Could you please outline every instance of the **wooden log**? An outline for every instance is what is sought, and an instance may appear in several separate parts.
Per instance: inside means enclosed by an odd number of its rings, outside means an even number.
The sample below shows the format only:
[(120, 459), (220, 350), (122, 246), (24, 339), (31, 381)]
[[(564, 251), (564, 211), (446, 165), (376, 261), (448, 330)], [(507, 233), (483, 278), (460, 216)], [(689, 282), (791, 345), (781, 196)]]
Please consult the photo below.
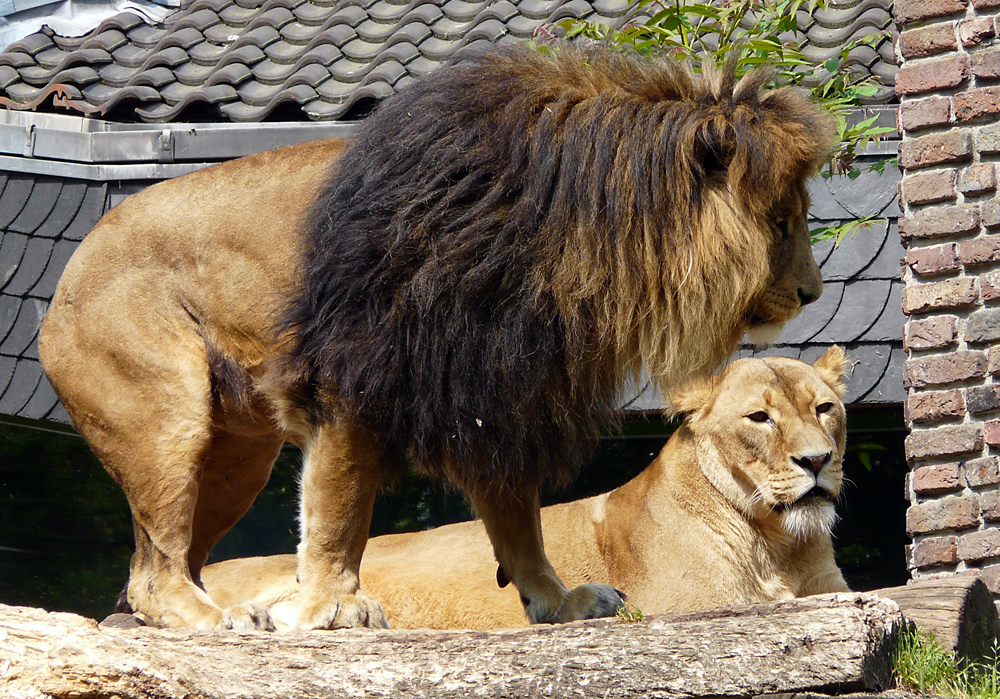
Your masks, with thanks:
[(873, 593), (897, 603), (904, 615), (920, 629), (934, 635), (944, 649), (954, 652), (963, 661), (985, 661), (993, 659), (995, 643), (1000, 643), (1000, 619), (991, 594), (985, 584), (978, 577), (967, 575), (954, 575), (917, 581), (907, 586), (877, 590)]
[(18, 699), (53, 697), (189, 699), (280, 697), (287, 699), (352, 696), (379, 697), (537, 696), (542, 697), (737, 697), (779, 692), (881, 690), (890, 682), (890, 653), (904, 621), (895, 603), (871, 595), (843, 593), (769, 604), (680, 615), (661, 616), (630, 623), (608, 619), (494, 632), (359, 630), (278, 634), (191, 631), (186, 629), (106, 628), (84, 617), (29, 608), (0, 606), (0, 697)]

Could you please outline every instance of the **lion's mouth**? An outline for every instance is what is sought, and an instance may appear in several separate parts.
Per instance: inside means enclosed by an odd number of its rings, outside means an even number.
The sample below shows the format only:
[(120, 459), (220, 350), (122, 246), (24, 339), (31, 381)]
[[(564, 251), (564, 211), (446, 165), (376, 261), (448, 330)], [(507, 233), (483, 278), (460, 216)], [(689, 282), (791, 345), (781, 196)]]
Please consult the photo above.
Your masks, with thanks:
[(780, 513), (785, 512), (791, 509), (807, 505), (819, 501), (825, 501), (829, 502), (833, 500), (833, 496), (821, 486), (815, 485), (808, 491), (798, 499), (790, 503), (779, 503), (774, 506), (774, 511)]

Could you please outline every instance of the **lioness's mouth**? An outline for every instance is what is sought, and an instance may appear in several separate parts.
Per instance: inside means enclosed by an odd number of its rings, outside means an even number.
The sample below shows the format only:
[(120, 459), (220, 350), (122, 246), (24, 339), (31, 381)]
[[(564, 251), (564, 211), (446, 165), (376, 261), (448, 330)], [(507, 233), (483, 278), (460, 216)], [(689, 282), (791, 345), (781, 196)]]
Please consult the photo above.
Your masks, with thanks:
[(832, 501), (834, 498), (829, 492), (819, 485), (815, 485), (808, 491), (798, 499), (790, 503), (779, 503), (774, 506), (774, 511), (780, 513), (787, 511), (793, 508), (805, 505), (818, 500)]

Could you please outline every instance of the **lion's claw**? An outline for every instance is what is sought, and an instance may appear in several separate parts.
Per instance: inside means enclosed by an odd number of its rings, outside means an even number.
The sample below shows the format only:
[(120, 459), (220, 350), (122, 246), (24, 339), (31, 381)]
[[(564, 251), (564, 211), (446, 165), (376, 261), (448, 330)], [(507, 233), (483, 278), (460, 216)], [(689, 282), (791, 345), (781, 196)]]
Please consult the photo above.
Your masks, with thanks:
[(244, 603), (231, 606), (223, 611), (221, 624), (226, 629), (237, 631), (276, 631), (275, 626), (271, 618), (267, 607), (252, 600)]
[(389, 628), (382, 606), (359, 589), (355, 594), (331, 598), (310, 607), (300, 609), (297, 628), (301, 630), (349, 628), (363, 627), (372, 628)]
[(617, 609), (625, 604), (626, 595), (621, 590), (605, 584), (586, 584), (577, 587), (567, 593), (557, 610), (553, 613), (546, 613), (545, 608), (532, 602), (527, 605), (526, 611), (532, 623), (562, 623), (576, 620), (615, 616)]

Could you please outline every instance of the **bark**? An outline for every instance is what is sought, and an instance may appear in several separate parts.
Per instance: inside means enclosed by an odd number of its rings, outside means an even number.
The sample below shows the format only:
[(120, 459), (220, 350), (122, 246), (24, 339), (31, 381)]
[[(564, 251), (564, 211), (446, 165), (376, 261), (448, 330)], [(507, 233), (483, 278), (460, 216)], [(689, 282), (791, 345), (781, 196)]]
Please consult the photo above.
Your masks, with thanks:
[(879, 590), (874, 593), (897, 603), (904, 615), (921, 630), (932, 633), (945, 650), (954, 651), (963, 661), (988, 661), (994, 657), (996, 643), (1000, 642), (1000, 620), (991, 594), (985, 584), (976, 576), (953, 575), (945, 577), (918, 581), (906, 586)]
[(110, 628), (79, 616), (20, 607), (0, 607), (0, 698), (68, 697), (142, 699), (369, 697), (670, 697), (746, 696), (773, 693), (815, 691), (882, 690), (890, 681), (889, 660), (897, 632), (906, 624), (894, 603), (869, 594), (835, 594), (769, 604), (680, 615), (657, 616), (632, 624), (612, 619), (494, 632), (448, 631), (347, 631), (274, 634), (193, 631), (184, 629)]

